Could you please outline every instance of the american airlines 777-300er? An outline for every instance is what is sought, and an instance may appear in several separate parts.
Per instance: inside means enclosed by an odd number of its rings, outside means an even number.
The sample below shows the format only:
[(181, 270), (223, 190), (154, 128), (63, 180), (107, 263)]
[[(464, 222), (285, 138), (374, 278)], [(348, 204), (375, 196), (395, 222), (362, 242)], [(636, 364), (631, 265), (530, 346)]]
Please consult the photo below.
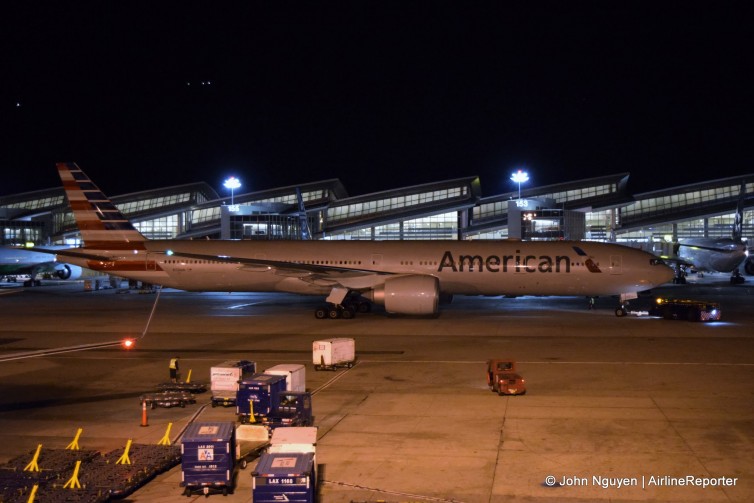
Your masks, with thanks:
[[(75, 163), (59, 163), (57, 167), (82, 238), (83, 246), (56, 252), (68, 262), (104, 273), (187, 291), (242, 292), (281, 292), (326, 296), (326, 303), (314, 313), (319, 318), (351, 318), (355, 313), (368, 311), (373, 303), (383, 305), (388, 313), (415, 315), (437, 315), (439, 301), (453, 295), (620, 296), (622, 300), (636, 297), (637, 293), (673, 280), (673, 271), (653, 254), (616, 244), (580, 241), (522, 241), (518, 240), (438, 241), (287, 241), (185, 240), (146, 240)], [(625, 315), (622, 301), (615, 313)]]

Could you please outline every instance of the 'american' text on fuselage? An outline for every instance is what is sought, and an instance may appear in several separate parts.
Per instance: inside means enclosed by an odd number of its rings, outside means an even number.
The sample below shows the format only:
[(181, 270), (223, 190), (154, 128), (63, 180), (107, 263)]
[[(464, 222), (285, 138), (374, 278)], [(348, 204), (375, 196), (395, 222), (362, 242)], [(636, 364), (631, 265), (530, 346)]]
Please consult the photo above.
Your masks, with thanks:
[(514, 272), (570, 273), (571, 260), (570, 256), (557, 256), (553, 257), (546, 255), (521, 255), (520, 251), (516, 249), (516, 254), (502, 256), (490, 255), (485, 258), (480, 255), (458, 255), (458, 261), (450, 251), (445, 251), (437, 271), (442, 273), (444, 268), (450, 268), (452, 272), (464, 272), (468, 265), (468, 271), (508, 272), (509, 268)]

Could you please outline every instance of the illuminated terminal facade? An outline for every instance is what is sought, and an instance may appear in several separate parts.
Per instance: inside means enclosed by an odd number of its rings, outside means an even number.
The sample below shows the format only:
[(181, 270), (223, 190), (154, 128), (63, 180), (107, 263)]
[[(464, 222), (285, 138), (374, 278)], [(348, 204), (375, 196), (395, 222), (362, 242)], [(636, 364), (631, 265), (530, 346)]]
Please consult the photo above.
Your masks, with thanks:
[[(333, 179), (235, 195), (232, 204), (204, 182), (156, 189), (112, 197), (113, 202), (141, 233), (150, 239), (280, 239), (377, 240), (568, 239), (618, 242), (658, 252), (669, 243), (687, 238), (706, 237), (731, 237), (738, 204), (743, 206), (743, 239), (754, 238), (754, 173), (638, 194), (627, 193), (628, 172), (540, 187), (528, 187), (490, 197), (483, 197), (479, 177), (458, 178), (351, 197), (338, 179)], [(62, 189), (56, 188), (0, 197), (0, 219), (3, 227), (2, 244), (80, 244), (77, 229)]]

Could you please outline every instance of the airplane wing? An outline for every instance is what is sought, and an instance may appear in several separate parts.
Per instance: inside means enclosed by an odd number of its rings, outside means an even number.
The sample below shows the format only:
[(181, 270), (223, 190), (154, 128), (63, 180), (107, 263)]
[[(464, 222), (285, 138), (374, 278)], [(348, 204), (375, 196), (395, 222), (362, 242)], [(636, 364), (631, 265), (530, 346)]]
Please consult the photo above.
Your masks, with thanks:
[(328, 277), (332, 279), (336, 278), (357, 277), (377, 275), (392, 275), (396, 273), (349, 267), (341, 267), (330, 265), (322, 265), (280, 261), (222, 255), (214, 255), (191, 253), (186, 253), (175, 250), (174, 255), (201, 260), (208, 260), (242, 264), (256, 271), (264, 269), (273, 270), (276, 274), (292, 276), (311, 275), (316, 275), (321, 278)]
[(91, 260), (104, 261), (110, 261), (116, 258), (115, 257), (106, 255), (101, 255), (83, 252), (81, 248), (63, 249), (55, 250), (35, 247), (30, 250), (42, 253), (79, 258), (83, 258)]

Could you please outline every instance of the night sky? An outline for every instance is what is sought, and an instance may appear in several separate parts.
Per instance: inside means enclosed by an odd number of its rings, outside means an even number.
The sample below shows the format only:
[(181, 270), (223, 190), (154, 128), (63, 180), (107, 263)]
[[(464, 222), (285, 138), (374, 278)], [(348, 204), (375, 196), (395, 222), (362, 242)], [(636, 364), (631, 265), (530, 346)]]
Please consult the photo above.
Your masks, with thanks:
[(106, 193), (113, 195), (206, 180), (223, 196), (222, 179), (234, 174), (245, 183), (240, 193), (339, 177), (351, 196), (445, 179), (479, 175), (484, 196), (517, 190), (509, 175), (519, 167), (530, 171), (530, 187), (630, 171), (630, 191), (639, 192), (754, 172), (754, 2), (603, 2), (353, 1), (181, 2), (17, 2), (0, 8), (1, 79), (2, 195), (60, 186), (54, 163), (76, 161)]

